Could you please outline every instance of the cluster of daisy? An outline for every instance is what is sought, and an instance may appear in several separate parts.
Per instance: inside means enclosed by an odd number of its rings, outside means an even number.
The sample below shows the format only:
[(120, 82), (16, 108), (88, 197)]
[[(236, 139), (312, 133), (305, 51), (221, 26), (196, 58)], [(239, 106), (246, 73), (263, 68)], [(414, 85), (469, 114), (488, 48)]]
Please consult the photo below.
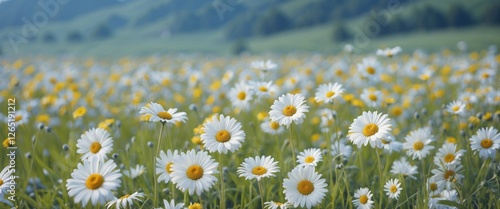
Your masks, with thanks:
[[(429, 54), (419, 50), (409, 54), (401, 54), (402, 48), (396, 47), (377, 51), (372, 55), (343, 54), (334, 56), (318, 54), (295, 54), (259, 56), (245, 56), (234, 58), (182, 54), (165, 57), (125, 58), (116, 61), (68, 58), (32, 58), (13, 60), (0, 60), (0, 75), (9, 81), (0, 83), (0, 104), (5, 104), (5, 98), (14, 97), (19, 101), (14, 117), (18, 130), (15, 144), (24, 155), (17, 174), (4, 168), (0, 174), (0, 205), (41, 208), (55, 204), (71, 207), (144, 208), (259, 208), (278, 208), (417, 208), (498, 207), (499, 166), (500, 134), (500, 95), (498, 74), (500, 58), (495, 48), (471, 53), (446, 51)], [(25, 176), (16, 180), (20, 187), (33, 188), (25, 195), (16, 198), (30, 200), (13, 202), (5, 198), (10, 178), (21, 173)], [(6, 149), (12, 146), (7, 139), (2, 142)], [(3, 157), (0, 163), (9, 164)], [(8, 117), (0, 113), (1, 120)]]

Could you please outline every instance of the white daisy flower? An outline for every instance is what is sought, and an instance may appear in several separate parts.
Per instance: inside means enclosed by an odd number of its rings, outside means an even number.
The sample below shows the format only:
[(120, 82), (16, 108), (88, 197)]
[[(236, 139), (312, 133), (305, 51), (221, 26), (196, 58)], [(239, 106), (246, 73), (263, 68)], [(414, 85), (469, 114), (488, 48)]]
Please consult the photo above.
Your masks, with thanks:
[(210, 152), (217, 152), (226, 154), (228, 151), (233, 152), (240, 148), (245, 139), (245, 134), (242, 128), (241, 123), (236, 121), (237, 120), (228, 116), (224, 117), (224, 115), (218, 115), (220, 117), (214, 116), (211, 121), (206, 122), (203, 127), (204, 133), (200, 137), (204, 144), (206, 149)]
[(461, 101), (457, 100), (450, 103), (446, 106), (446, 110), (450, 113), (458, 115), (463, 114), (465, 110), (465, 104)]
[(500, 147), (500, 135), (498, 132), (498, 130), (492, 127), (488, 127), (490, 128), (482, 128), (477, 131), (476, 135), (473, 135), (470, 139), (471, 148), (474, 152), (475, 153), (479, 152), (479, 157), (483, 159), (491, 158), (494, 159), (497, 154), (498, 150)]
[(170, 175), (172, 171), (172, 166), (175, 158), (179, 156), (178, 150), (174, 150), (173, 152), (169, 149), (166, 154), (162, 149), (160, 152), (160, 157), (156, 159), (156, 174), (159, 174), (158, 179), (158, 181), (163, 181), (167, 184), (169, 182), (171, 177)]
[(186, 113), (184, 112), (177, 112), (177, 108), (169, 108), (166, 112), (165, 110), (160, 104), (152, 102), (149, 103), (149, 104), (141, 108), (139, 114), (148, 116), (150, 122), (160, 122), (170, 124), (174, 124), (178, 122), (183, 122), (184, 124), (187, 119)]
[(366, 146), (370, 142), (371, 147), (375, 147), (376, 141), (384, 137), (392, 130), (392, 126), (389, 119), (387, 114), (379, 113), (377, 111), (373, 112), (363, 112), (362, 115), (357, 117), (353, 122), (349, 128), (349, 132), (348, 137), (351, 142), (359, 147), (363, 145)]
[(263, 132), (270, 134), (274, 134), (273, 135), (282, 133), (284, 131), (284, 127), (279, 124), (280, 123), (273, 121), (269, 121), (271, 120), (267, 119), (263, 121), (260, 126)]
[(19, 126), (25, 124), (29, 121), (30, 116), (29, 112), (28, 112), (24, 110), (20, 110), (16, 111), (14, 115), (15, 115), (15, 126)]
[(259, 81), (249, 81), (249, 86), (250, 84), (251, 88), (257, 97), (258, 99), (274, 97), (273, 96), (278, 93), (278, 87), (271, 81), (267, 82)]
[(14, 179), (15, 177), (11, 175), (14, 173), (15, 169), (10, 167), (11, 166), (6, 166), (0, 173), (0, 194), (5, 193), (15, 181)]
[(361, 99), (370, 107), (380, 107), (382, 103), (383, 99), (383, 96), (381, 91), (370, 88), (366, 89), (364, 89), (361, 95)]
[(430, 145), (431, 142), (434, 141), (433, 136), (432, 136), (429, 128), (420, 128), (418, 129), (413, 131), (408, 135), (405, 138), (406, 141), (403, 144), (403, 148), (407, 151), (407, 155), (412, 157), (412, 159), (416, 159), (417, 158), (420, 160), (426, 157), (430, 152), (430, 150), (434, 149), (434, 146)]
[(271, 202), (265, 202), (264, 204), (264, 208), (267, 209), (287, 209), (292, 206), (292, 204), (288, 202), (283, 203), (279, 202), (269, 201)]
[(95, 156), (102, 160), (107, 160), (107, 154), (112, 151), (113, 141), (109, 133), (105, 129), (97, 128), (92, 128), (81, 135), (80, 139), (77, 140), (77, 153), (83, 154), (81, 158), (83, 160), (90, 158), (91, 156)]
[(240, 166), (237, 171), (240, 177), (245, 177), (246, 180), (251, 180), (256, 178), (258, 182), (262, 178), (275, 176), (274, 173), (279, 172), (278, 162), (275, 162), (271, 156), (257, 156), (254, 158), (250, 157), (245, 159)]
[(288, 128), (293, 121), (296, 124), (301, 124), (306, 116), (304, 112), (308, 112), (309, 107), (305, 103), (305, 99), (302, 95), (298, 94), (292, 94), (288, 93), (281, 96), (276, 100), (274, 102), (269, 113), (271, 120), (277, 122), (281, 125), (285, 125)]
[(373, 81), (377, 81), (380, 79), (379, 76), (380, 75), (382, 71), (382, 67), (378, 61), (375, 58), (371, 57), (367, 57), (362, 60), (362, 63), (358, 63), (357, 66), (358, 71), (360, 72), (363, 77), (368, 78), (368, 79)]
[(315, 98), (316, 102), (322, 102), (329, 103), (333, 102), (333, 100), (341, 95), (344, 91), (341, 84), (337, 83), (331, 84), (333, 83), (322, 84), (318, 87), (315, 94)]
[(325, 188), (327, 185), (325, 179), (322, 179), (320, 174), (314, 171), (314, 167), (308, 166), (304, 167), (298, 166), (288, 173), (288, 178), (285, 178), (283, 181), (284, 192), (286, 200), (291, 203), (295, 207), (303, 207), (310, 208), (317, 205), (321, 203), (328, 190)]
[(434, 158), (434, 163), (439, 166), (439, 165), (444, 164), (451, 164), (460, 163), (460, 159), (461, 157), (465, 152), (465, 150), (461, 149), (462, 150), (457, 150), (457, 145), (455, 144), (449, 143), (445, 143), (438, 151), (438, 152)]
[[(184, 209), (184, 205), (186, 204), (182, 203), (178, 203), (177, 205), (173, 199), (169, 202), (167, 200), (163, 200), (164, 205), (164, 209)], [(157, 208), (160, 209), (162, 208)]]
[(91, 157), (78, 164), (77, 169), (74, 170), (71, 175), (72, 178), (67, 180), (66, 186), (68, 191), (68, 195), (74, 198), (75, 203), (80, 203), (84, 208), (90, 200), (93, 206), (99, 204), (103, 204), (115, 198), (112, 191), (117, 189), (120, 186), (121, 182), (120, 178), (122, 175), (117, 168), (117, 166), (111, 159), (105, 162), (100, 160), (98, 157)]
[(331, 154), (333, 158), (341, 156), (343, 160), (345, 160), (349, 159), (352, 153), (352, 146), (348, 145), (347, 146), (347, 142), (344, 137), (343, 139), (333, 142), (331, 146)]
[(402, 51), (402, 48), (399, 46), (397, 46), (393, 48), (379, 49), (377, 49), (376, 54), (376, 55), (381, 56), (388, 57), (390, 58), (396, 55)]
[(389, 154), (393, 152), (400, 152), (403, 148), (403, 146), (401, 142), (395, 140), (394, 136), (390, 135), (392, 134), (387, 134), (386, 136), (378, 140), (377, 141), (377, 147), (383, 149), (385, 153), (387, 153)]
[(419, 168), (416, 166), (414, 166), (407, 162), (406, 157), (405, 159), (404, 157), (399, 160), (393, 162), (390, 173), (391, 172), (394, 175), (401, 175), (405, 177), (409, 177), (415, 180), (416, 180), (416, 177), (414, 175), (418, 174), (417, 169)]
[(322, 161), (322, 153), (320, 149), (316, 148), (309, 148), (311, 149), (307, 149), (299, 153), (297, 161), (300, 164), (297, 166), (311, 166), (315, 167), (317, 164), (317, 163)]
[(139, 198), (144, 198), (144, 193), (142, 193), (134, 192), (133, 194), (129, 195), (128, 194), (123, 196), (119, 198), (117, 198), (111, 201), (106, 204), (106, 208), (108, 209), (112, 207), (114, 205), (116, 209), (125, 208), (132, 208), (133, 206), (133, 201), (143, 201)]
[(195, 150), (191, 150), (184, 153), (184, 152), (179, 155), (179, 157), (174, 158), (174, 163), (171, 169), (172, 171), (170, 174), (172, 182), (175, 183), (177, 188), (183, 192), (188, 191), (190, 195), (196, 194), (199, 195), (204, 191), (208, 191), (218, 180), (213, 174), (217, 174), (219, 172), (217, 170), (219, 163), (215, 162), (212, 158), (207, 152), (203, 151), (197, 152)]
[(436, 181), (435, 178), (431, 178), (433, 177), (429, 178), (428, 179), (427, 184), (427, 188), (429, 192), (429, 197), (439, 197), (440, 194), (442, 190), (440, 190)]
[(252, 98), (253, 93), (248, 85), (243, 82), (241, 82), (236, 84), (236, 86), (231, 89), (228, 94), (230, 100), (232, 104), (235, 108), (238, 108), (244, 111), (246, 111), (250, 109), (250, 102)]
[(264, 73), (269, 71), (273, 71), (273, 70), (277, 69), (278, 65), (274, 62), (273, 61), (268, 59), (269, 60), (262, 60), (254, 61), (251, 63), (251, 67), (255, 69), (258, 69), (264, 72)]
[(463, 168), (461, 164), (457, 163), (455, 164), (450, 164), (440, 165), (439, 164), (438, 169), (434, 169), (431, 171), (434, 175), (432, 177), (436, 182), (439, 189), (440, 190), (448, 190), (452, 189), (453, 185), (459, 183), (461, 183), (461, 181), (464, 177), (462, 174), (458, 173)]
[(434, 197), (431, 197), (429, 200), (429, 209), (456, 209), (456, 207), (445, 205), (439, 204), (439, 201), (444, 200), (446, 200), (458, 202), (458, 194), (456, 190), (450, 190), (452, 191), (447, 190), (443, 190), (440, 194)]
[(355, 192), (354, 197), (355, 199), (352, 201), (354, 205), (355, 205), (357, 209), (369, 209), (373, 207), (374, 200), (373, 202), (372, 197), (373, 196), (371, 192), (368, 188), (360, 188)]
[(134, 179), (140, 176), (144, 173), (146, 169), (144, 165), (136, 165), (134, 169), (134, 167), (132, 167), (128, 170), (125, 170), (123, 173), (124, 175), (133, 179)]
[(400, 187), (401, 183), (400, 184), (399, 179), (390, 179), (390, 180), (386, 182), (384, 186), (384, 190), (391, 200), (392, 199), (398, 199), (399, 195), (401, 192), (402, 188)]

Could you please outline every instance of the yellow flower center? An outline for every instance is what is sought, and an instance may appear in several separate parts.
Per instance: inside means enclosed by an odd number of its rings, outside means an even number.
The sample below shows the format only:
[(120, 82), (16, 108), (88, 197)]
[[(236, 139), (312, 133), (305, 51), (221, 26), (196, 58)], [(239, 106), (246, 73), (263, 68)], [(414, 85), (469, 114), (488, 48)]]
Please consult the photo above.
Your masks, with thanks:
[(388, 144), (391, 142), (384, 139), (381, 139), (381, 142), (384, 144)]
[(446, 140), (449, 144), (450, 143), (456, 144), (457, 142), (456, 143), (456, 138), (452, 137), (447, 137)]
[(159, 117), (163, 119), (169, 120), (172, 119), (172, 115), (169, 113), (165, 111), (160, 112), (158, 113), (158, 117)]
[(397, 187), (395, 185), (391, 185), (390, 190), (391, 193), (396, 193), (397, 191)]
[(303, 195), (307, 195), (311, 194), (314, 190), (314, 187), (313, 183), (308, 180), (302, 180), (298, 183), (297, 188), (297, 190)]
[(324, 95), (329, 98), (330, 97), (334, 96), (335, 94), (335, 92), (331, 91), (329, 91)]
[(278, 206), (282, 206), (284, 204), (280, 202), (274, 202), (274, 204)]
[(436, 191), (437, 189), (437, 184), (433, 182), (434, 183), (429, 184), (431, 185), (429, 186), (431, 191)]
[(452, 109), (453, 112), (457, 112), (460, 108), (459, 106), (453, 106)]
[(367, 73), (372, 75), (375, 74), (376, 71), (375, 68), (374, 68), (370, 66), (369, 65), (366, 69), (366, 71)]
[(197, 180), (203, 177), (203, 172), (204, 172), (202, 167), (198, 165), (191, 165), (186, 171), (186, 173), (187, 177), (193, 180)]
[(99, 142), (93, 142), (90, 147), (90, 151), (94, 154), (98, 153), (100, 150), (102, 146), (101, 145)]
[(368, 196), (366, 195), (361, 195), (359, 198), (360, 203), (362, 204), (366, 204), (368, 201)]
[(17, 122), (23, 119), (22, 115), (19, 115), (15, 116), (15, 122)]
[(239, 92), (237, 96), (239, 100), (245, 100), (246, 96), (246, 93), (244, 92)]
[(267, 173), (267, 169), (265, 167), (261, 166), (257, 166), (252, 169), (252, 173), (255, 175), (259, 175), (259, 176)]
[(169, 164), (168, 162), (165, 168), (168, 174), (169, 172), (169, 174), (173, 171), (171, 170), (172, 168), (173, 162), (169, 162)]
[(264, 86), (260, 86), (259, 89), (259, 91), (263, 92), (267, 92), (268, 90), (268, 88)]
[(415, 142), (413, 146), (414, 150), (417, 150), (418, 151), (423, 149), (424, 147), (424, 143), (420, 141), (416, 141), (418, 142)]
[(290, 106), (286, 106), (282, 111), (284, 115), (289, 117), (294, 115), (295, 114), (297, 110), (293, 105), (288, 105)]
[(202, 205), (199, 203), (192, 203), (194, 204), (190, 204), (188, 207), (188, 209), (202, 209)]
[(120, 199), (122, 200), (127, 198), (131, 196), (128, 194), (125, 195), (119, 198)]
[(4, 180), (0, 179), (0, 186), (3, 185), (3, 181)]
[(304, 161), (307, 163), (311, 163), (316, 159), (312, 156), (307, 156)]
[(215, 139), (219, 142), (223, 143), (229, 141), (231, 137), (231, 135), (228, 131), (224, 130), (219, 131), (215, 136)]
[(483, 139), (480, 143), (481, 147), (485, 148), (483, 149), (487, 149), (489, 148), (493, 145), (493, 141), (491, 139), (487, 138)]
[(270, 126), (273, 130), (277, 130), (279, 127), (279, 123), (272, 121), (270, 122)]
[(371, 94), (368, 96), (371, 101), (377, 101), (378, 97), (374, 94)]
[(450, 163), (451, 162), (455, 159), (455, 155), (451, 153), (448, 153), (448, 154), (444, 156), (444, 160), (446, 163)]
[(448, 179), (456, 173), (452, 170), (448, 170), (444, 172), (444, 177), (446, 180), (450, 180)]
[(104, 179), (102, 175), (95, 173), (89, 176), (86, 181), (85, 184), (88, 189), (90, 189), (94, 190), (100, 188), (104, 182)]
[(363, 130), (363, 134), (367, 137), (369, 137), (377, 133), (379, 129), (377, 125), (372, 123), (373, 124), (369, 124), (365, 126)]

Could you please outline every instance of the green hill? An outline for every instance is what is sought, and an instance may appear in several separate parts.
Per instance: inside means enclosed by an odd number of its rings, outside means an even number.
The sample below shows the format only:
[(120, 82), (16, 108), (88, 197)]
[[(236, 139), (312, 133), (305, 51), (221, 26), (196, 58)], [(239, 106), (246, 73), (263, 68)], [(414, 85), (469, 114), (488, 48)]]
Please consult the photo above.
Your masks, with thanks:
[[(374, 18), (370, 12), (381, 12), (389, 9), (388, 1), (373, 2), (368, 5), (356, 5), (352, 2), (366, 2), (366, 0), (349, 1), (339, 0), (328, 1), (322, 0), (303, 1), (299, 0), (285, 1), (281, 0), (229, 1), (176, 0), (142, 1), (122, 1), (120, 4), (103, 4), (92, 9), (89, 5), (75, 12), (79, 15), (55, 16), (42, 26), (33, 23), (36, 30), (29, 38), (26, 34), (26, 24), (6, 26), (0, 29), (0, 45), (4, 54), (8, 56), (18, 56), (38, 54), (66, 54), (90, 56), (105, 56), (144, 55), (158, 53), (184, 52), (230, 53), (231, 47), (240, 39), (244, 39), (249, 50), (256, 53), (270, 51), (280, 52), (303, 51), (338, 52), (347, 42), (356, 46), (355, 39), (359, 30), (365, 29)], [(500, 29), (499, 25), (477, 22), (473, 25), (464, 27), (450, 27), (442, 29), (416, 29), (419, 23), (410, 23), (411, 31), (400, 33), (382, 34), (392, 28), (395, 23), (404, 19), (412, 19), (412, 15), (418, 14), (428, 6), (444, 14), (450, 10), (451, 6), (460, 3), (472, 18), (482, 20), (484, 11), (493, 4), (490, 0), (467, 1), (444, 0), (440, 1), (422, 0), (420, 1), (401, 1), (398, 12), (391, 15), (390, 25), (380, 27), (382, 32), (370, 38), (369, 45), (357, 48), (359, 52), (369, 52), (379, 47), (400, 45), (407, 50), (422, 48), (430, 50), (438, 50), (444, 48), (454, 48), (459, 40), (467, 41), (471, 49), (482, 49), (491, 44), (500, 44), (500, 40), (491, 34), (499, 34)], [(283, 25), (287, 22), (288, 26), (279, 31), (273, 31), (277, 26), (267, 25), (271, 32), (263, 32), (264, 16), (275, 11), (281, 12), (285, 19), (274, 24)], [(342, 41), (331, 40), (334, 26), (338, 19), (342, 19), (342, 25), (352, 36)], [(247, 37), (231, 37), (229, 32), (234, 26), (239, 26), (241, 30), (248, 30)], [(31, 14), (24, 12), (25, 17), (32, 18), (42, 9), (35, 7)], [(60, 5), (60, 11), (73, 10), (75, 6)], [(0, 4), (0, 12), (5, 10), (8, 2)], [(315, 11), (331, 11), (330, 13), (314, 15)], [(332, 7), (332, 2), (337, 4), (342, 11)], [(220, 3), (218, 7), (214, 6), (214, 2)], [(18, 0), (20, 4), (27, 0)]]

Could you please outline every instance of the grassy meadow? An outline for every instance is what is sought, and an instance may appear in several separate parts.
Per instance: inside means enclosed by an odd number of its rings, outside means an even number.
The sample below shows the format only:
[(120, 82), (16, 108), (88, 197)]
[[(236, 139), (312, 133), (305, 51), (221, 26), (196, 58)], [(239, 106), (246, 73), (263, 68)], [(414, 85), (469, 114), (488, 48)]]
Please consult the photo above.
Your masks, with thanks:
[[(186, 208), (370, 208), (500, 208), (500, 165), (499, 161), (500, 137), (500, 95), (499, 70), (500, 56), (494, 47), (475, 51), (445, 50), (433, 53), (406, 50), (402, 53), (375, 55), (375, 53), (361, 55), (344, 52), (337, 54), (292, 53), (230, 57), (195, 54), (174, 54), (166, 56), (108, 58), (84, 58), (76, 56), (29, 56), (17, 59), (0, 58), (0, 75), (4, 78), (0, 84), (1, 124), (3, 145), (0, 160), (0, 200), (0, 208), (104, 208), (112, 200), (127, 200), (133, 193), (141, 194), (129, 203), (110, 208), (174, 208), (165, 205), (163, 200), (183, 203)], [(70, 183), (86, 160), (78, 145), (94, 127), (108, 132), (113, 145), (101, 155), (104, 161), (115, 164), (115, 186), (106, 185), (108, 179), (96, 184), (88, 175), (80, 182), (82, 194), (102, 189), (101, 197), (95, 204), (85, 197), (76, 202)], [(204, 184), (199, 194), (189, 192), (173, 178), (167, 183), (158, 180), (160, 174), (183, 173), (180, 165), (191, 161), (181, 161), (156, 169), (160, 151), (184, 153), (194, 149), (196, 153), (206, 152), (218, 164), (211, 174), (202, 169), (203, 176), (213, 176), (213, 184)], [(317, 186), (304, 193), (299, 184), (296, 189), (311, 205), (302, 205), (288, 195), (283, 182), (301, 166), (296, 157), (308, 148), (317, 148), (320, 157), (308, 158), (317, 164), (305, 166), (321, 176), (326, 193)], [(204, 134), (219, 114), (232, 117), (240, 124), (244, 135), (238, 146), (224, 154), (209, 149), (205, 143), (222, 143), (216, 135), (215, 141), (209, 142)], [(270, 113), (278, 98), (288, 93), (303, 96), (308, 111), (294, 116), (301, 117), (290, 125), (268, 125), (271, 118), (279, 123)], [(382, 137), (367, 139), (365, 144), (354, 143), (354, 121), (368, 112), (387, 114), (389, 129), (377, 126), (374, 133), (387, 131)], [(246, 180), (239, 172), (246, 158), (271, 155), (279, 171), (259, 179)], [(342, 89), (319, 94), (318, 87), (330, 83), (342, 84)], [(173, 121), (176, 114), (164, 112), (170, 108), (177, 108), (176, 112), (185, 112), (185, 120)], [(157, 103), (166, 109), (154, 114), (141, 112), (152, 107), (152, 103)], [(383, 188), (389, 180), (397, 180), (399, 190)], [(10, 176), (15, 176), (15, 193), (9, 194)], [(426, 130), (421, 142), (413, 141), (418, 130)], [(12, 166), (10, 152), (15, 151), (14, 172), (3, 169)], [(318, 97), (332, 97), (332, 102), (318, 102)], [(369, 133), (367, 124), (363, 129), (363, 137), (376, 136)], [(488, 137), (477, 134), (486, 128), (491, 128)], [(371, 195), (359, 193), (360, 188), (369, 188)], [(411, 43), (422, 43), (415, 34)], [(107, 146), (103, 143), (98, 145), (97, 152)], [(396, 198), (389, 198), (388, 193), (398, 194)], [(153, 123), (154, 116), (164, 121)], [(453, 147), (452, 151), (445, 152), (444, 147)], [(87, 150), (96, 150), (93, 143)], [(289, 114), (283, 109), (278, 114)], [(268, 166), (264, 173), (271, 174)], [(191, 179), (189, 169), (185, 173)]]

